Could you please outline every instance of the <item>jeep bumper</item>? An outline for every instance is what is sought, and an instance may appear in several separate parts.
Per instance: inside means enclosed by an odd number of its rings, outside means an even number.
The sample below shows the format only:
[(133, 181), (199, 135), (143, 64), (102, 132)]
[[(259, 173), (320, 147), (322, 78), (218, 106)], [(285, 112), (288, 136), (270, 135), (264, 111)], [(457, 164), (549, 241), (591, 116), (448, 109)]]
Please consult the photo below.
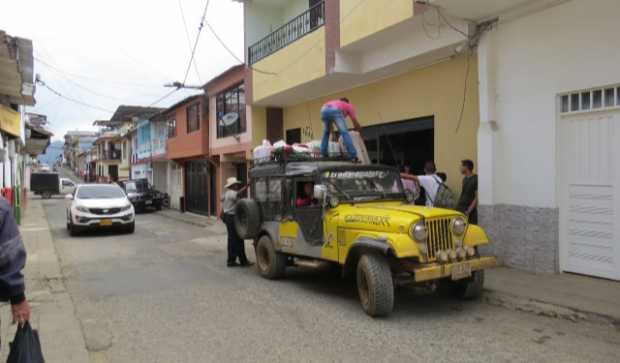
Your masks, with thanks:
[(498, 264), (494, 256), (482, 256), (475, 258), (469, 259), (462, 261), (448, 263), (416, 264), (406, 262), (402, 263), (403, 269), (413, 275), (415, 282), (420, 282), (440, 279), (453, 276), (453, 267), (461, 265), (468, 264), (472, 272), (478, 270), (494, 267)]

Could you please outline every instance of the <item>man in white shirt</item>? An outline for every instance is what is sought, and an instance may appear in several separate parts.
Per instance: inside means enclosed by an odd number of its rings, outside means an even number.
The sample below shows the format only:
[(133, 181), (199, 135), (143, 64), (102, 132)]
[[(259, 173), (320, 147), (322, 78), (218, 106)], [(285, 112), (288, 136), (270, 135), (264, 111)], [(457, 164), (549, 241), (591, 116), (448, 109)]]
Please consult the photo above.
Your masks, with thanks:
[(436, 173), (436, 167), (434, 161), (427, 161), (424, 167), (425, 175), (416, 176), (411, 174), (403, 173), (401, 175), (401, 179), (412, 180), (416, 182), (424, 188), (426, 195), (426, 206), (432, 207), (437, 194), (438, 189), (441, 184), (441, 179)]

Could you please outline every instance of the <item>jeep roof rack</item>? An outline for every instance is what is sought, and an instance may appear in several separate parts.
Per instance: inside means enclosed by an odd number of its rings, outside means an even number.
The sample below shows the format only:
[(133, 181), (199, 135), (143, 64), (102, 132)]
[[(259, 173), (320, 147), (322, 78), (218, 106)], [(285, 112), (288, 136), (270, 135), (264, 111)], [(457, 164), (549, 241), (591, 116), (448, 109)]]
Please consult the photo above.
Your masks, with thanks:
[(287, 163), (294, 162), (310, 162), (333, 161), (340, 161), (344, 162), (351, 161), (351, 159), (343, 155), (337, 155), (325, 157), (317, 155), (300, 153), (290, 153), (277, 151), (273, 153), (270, 157), (255, 159), (250, 160), (250, 168), (261, 166), (272, 165), (277, 164), (285, 166)]

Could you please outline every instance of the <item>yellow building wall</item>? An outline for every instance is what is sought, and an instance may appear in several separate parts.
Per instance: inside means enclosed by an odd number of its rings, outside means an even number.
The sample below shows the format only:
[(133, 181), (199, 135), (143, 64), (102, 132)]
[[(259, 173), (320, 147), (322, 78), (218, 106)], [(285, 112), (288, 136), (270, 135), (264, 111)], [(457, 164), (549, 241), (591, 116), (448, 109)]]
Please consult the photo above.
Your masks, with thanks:
[(410, 18), (414, 15), (413, 0), (340, 0), (340, 43), (341, 47), (345, 47), (350, 44)]
[[(363, 126), (367, 126), (428, 116), (434, 116), (434, 154), (438, 170), (448, 173), (448, 184), (454, 191), (460, 191), (461, 178), (459, 171), (460, 161), (464, 159), (477, 160), (477, 147), (476, 138), (479, 121), (476, 57), (472, 55), (466, 101), (461, 124), (457, 133), (457, 125), (463, 97), (466, 63), (466, 56), (460, 56), (451, 60), (374, 83), (290, 107), (284, 108), (284, 130), (310, 126), (315, 139), (321, 139), (323, 126), (320, 117), (320, 108), (325, 101), (346, 96), (356, 108), (358, 119)], [(302, 134), (302, 142), (308, 142), (311, 138)], [(351, 128), (351, 121), (346, 121)]]
[[(320, 28), (263, 59), (253, 65), (253, 101), (258, 102), (267, 97), (325, 76), (325, 27)], [(262, 71), (275, 74), (266, 74), (258, 71)]]
[(251, 142), (252, 148), (261, 144), (263, 140), (267, 138), (266, 131), (267, 127), (266, 116), (266, 108), (258, 106), (252, 106), (251, 111), (252, 138)]

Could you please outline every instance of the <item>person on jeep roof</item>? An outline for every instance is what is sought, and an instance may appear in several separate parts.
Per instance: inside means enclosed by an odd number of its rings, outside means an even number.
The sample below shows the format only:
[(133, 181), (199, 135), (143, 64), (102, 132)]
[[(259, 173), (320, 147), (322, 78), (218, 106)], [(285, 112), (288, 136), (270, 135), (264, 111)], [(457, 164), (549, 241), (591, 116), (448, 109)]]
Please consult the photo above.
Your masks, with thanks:
[(361, 127), (356, 117), (356, 111), (347, 98), (340, 98), (342, 99), (328, 101), (321, 107), (321, 119), (324, 124), (324, 130), (321, 145), (321, 156), (328, 157), (329, 139), (332, 128), (332, 123), (335, 123), (342, 138), (349, 157), (352, 159), (357, 159), (357, 151), (355, 148), (346, 123), (346, 117), (350, 117), (357, 132), (361, 132)]

